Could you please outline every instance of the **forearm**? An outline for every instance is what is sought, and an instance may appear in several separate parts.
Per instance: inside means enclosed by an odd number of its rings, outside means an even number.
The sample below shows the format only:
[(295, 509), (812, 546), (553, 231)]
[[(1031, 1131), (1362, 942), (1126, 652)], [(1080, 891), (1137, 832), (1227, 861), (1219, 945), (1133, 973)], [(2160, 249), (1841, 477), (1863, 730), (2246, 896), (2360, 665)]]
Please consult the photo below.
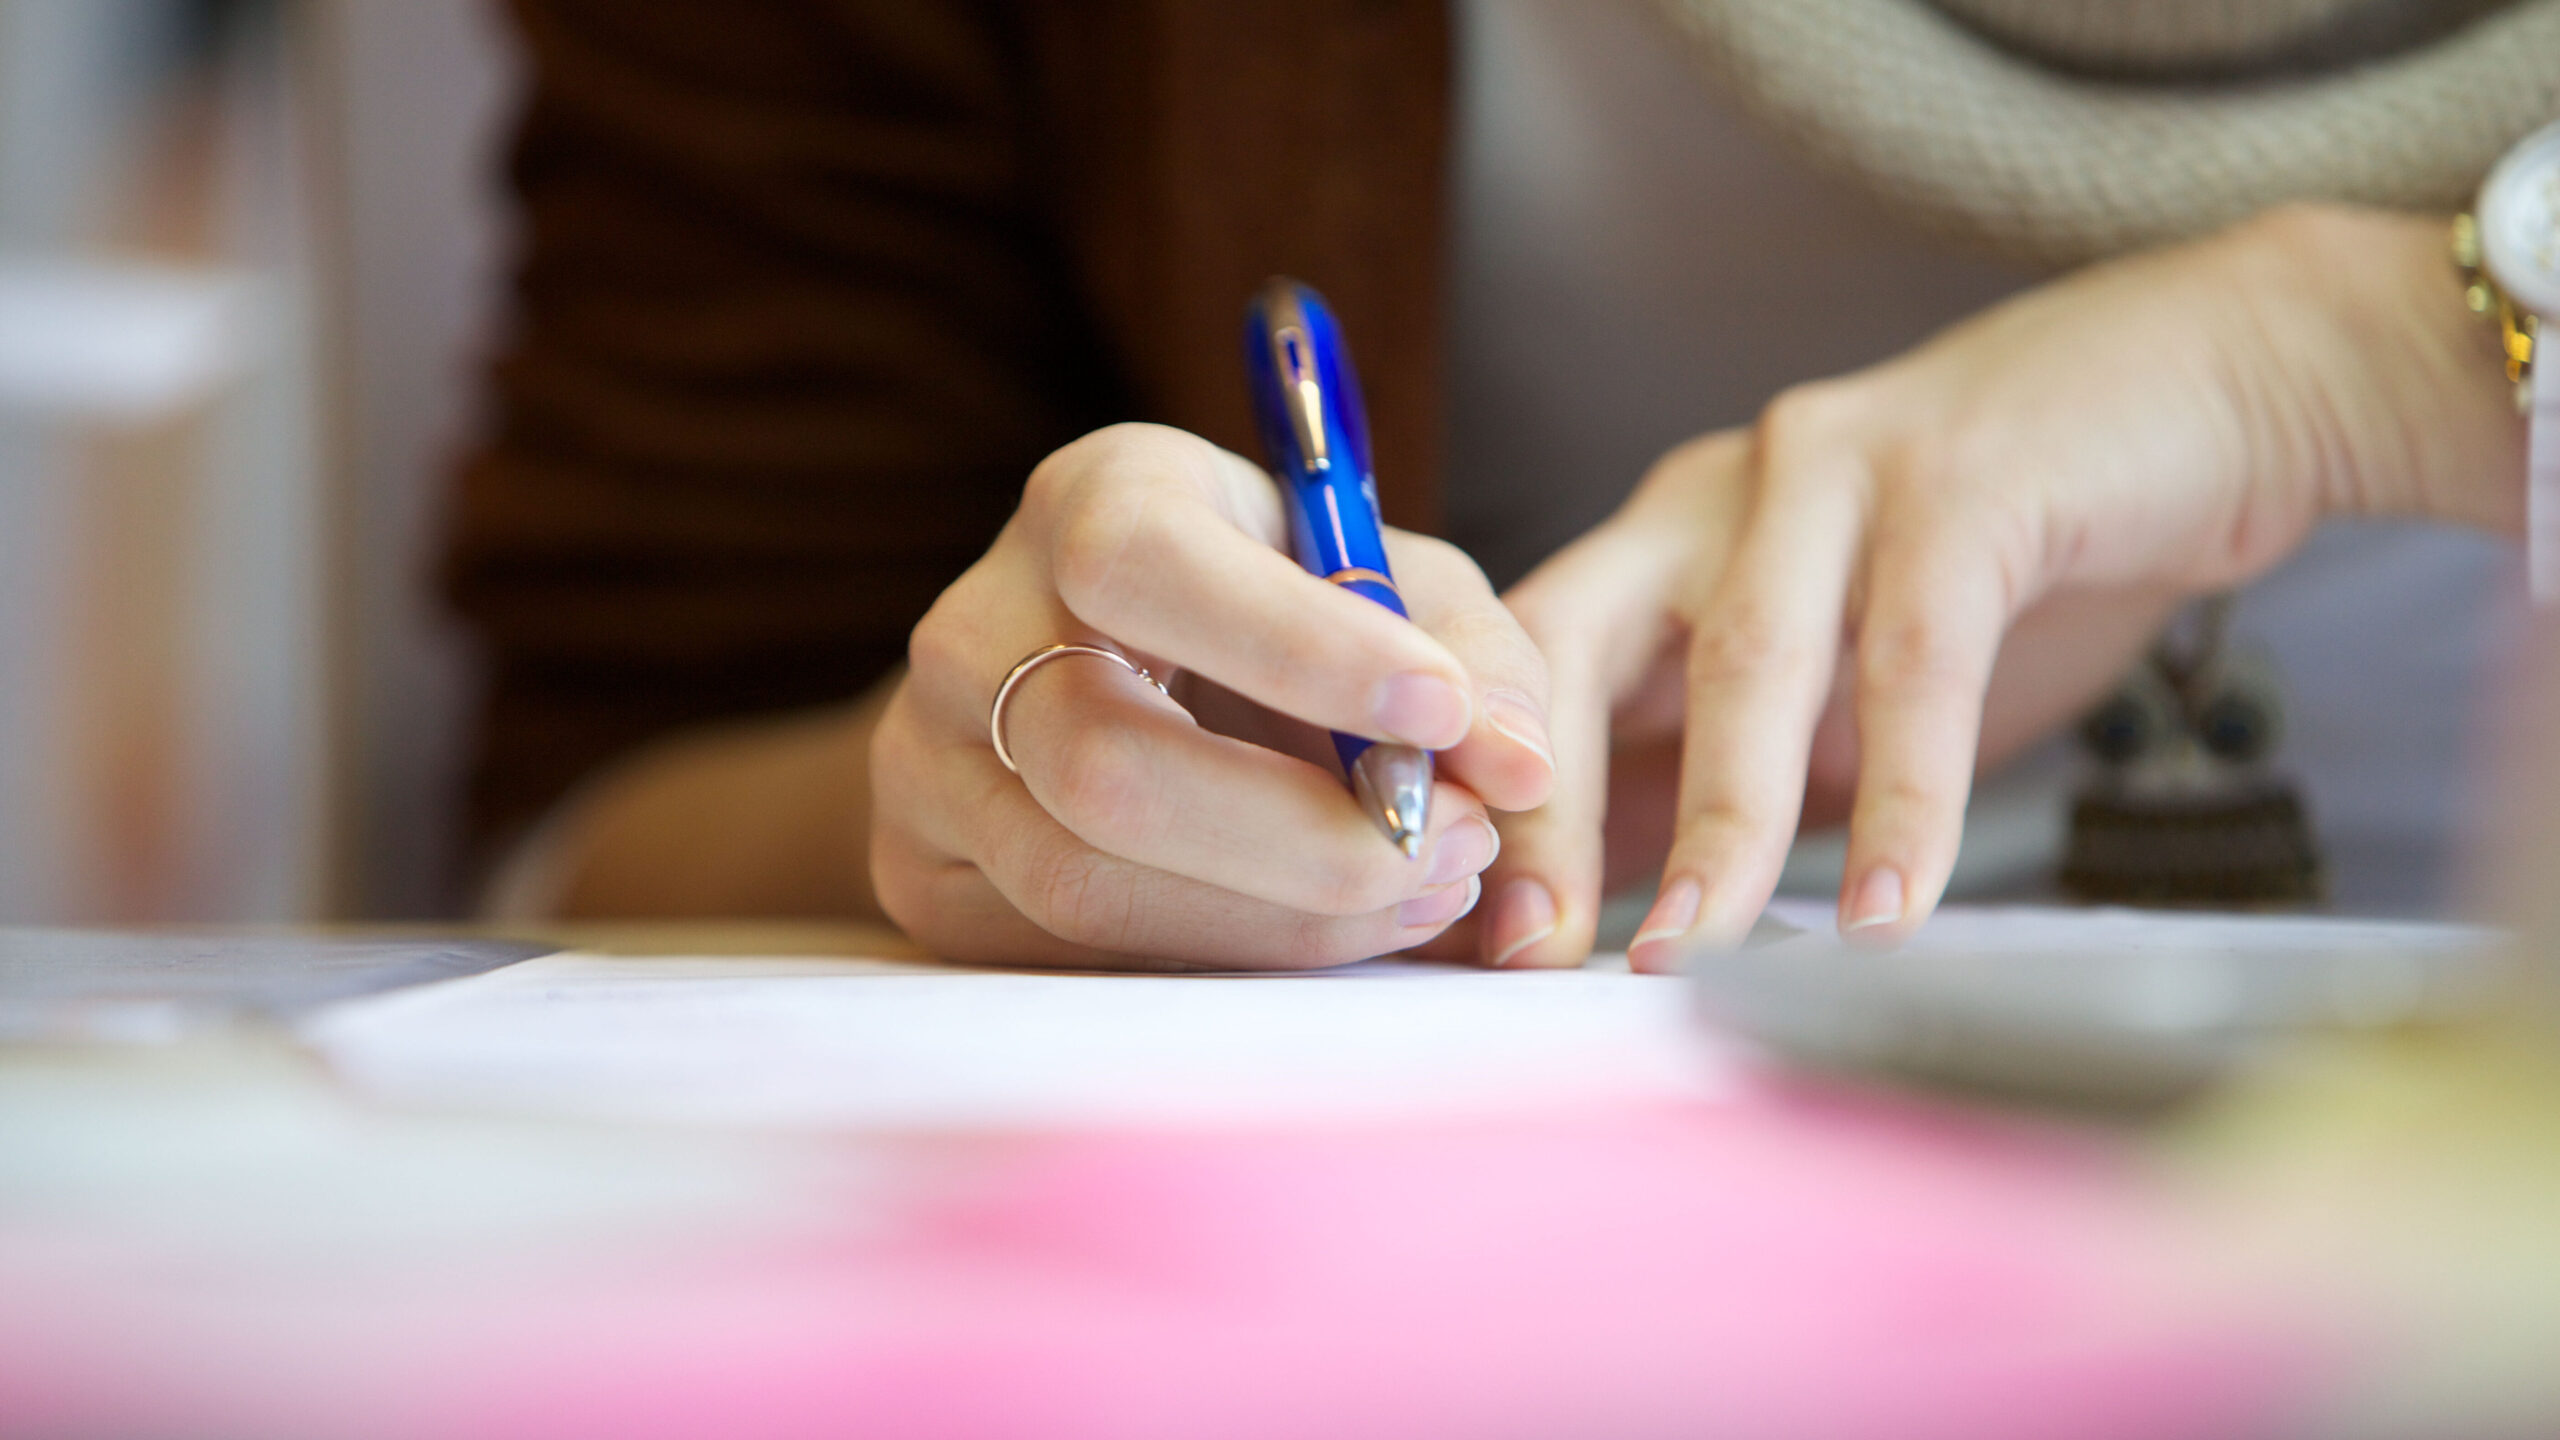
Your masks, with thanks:
[(2273, 349), (2268, 373), (2285, 377), (2280, 399), (2266, 410), (2279, 430), (2269, 445), (2316, 487), (2329, 514), (2415, 516), (2518, 533), (2522, 529), (2525, 427), (2502, 371), (2494, 333), (2462, 304), (2462, 286), (2448, 255), (2448, 217), (2337, 206), (2303, 206), (2275, 212), (2233, 234), (2261, 340)]
[(562, 918), (776, 917), (881, 920), (869, 877), (870, 794), (869, 738), (895, 680), (893, 675), (855, 704), (697, 732), (652, 747), (600, 776), (566, 803), (501, 881), (501, 891), (535, 897), (529, 906)]

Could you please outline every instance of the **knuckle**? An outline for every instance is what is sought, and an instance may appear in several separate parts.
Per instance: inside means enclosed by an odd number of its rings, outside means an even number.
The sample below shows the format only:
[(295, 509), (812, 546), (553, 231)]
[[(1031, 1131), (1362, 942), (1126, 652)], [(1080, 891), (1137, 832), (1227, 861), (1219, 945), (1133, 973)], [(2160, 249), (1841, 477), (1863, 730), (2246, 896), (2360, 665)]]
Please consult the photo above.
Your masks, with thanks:
[(1908, 429), (1874, 446), (1872, 473), (1877, 490), (1874, 525), (1877, 536), (1946, 548), (1952, 542), (1975, 552), (2024, 557), (2040, 550), (2036, 477), (2045, 469), (2021, 451), (2018, 425), (1998, 417), (1959, 410), (1933, 417), (1927, 425)]
[(1050, 540), (1052, 562), (1061, 577), (1107, 575), (1146, 510), (1145, 497), (1162, 486), (1151, 483), (1188, 468), (1175, 462), (1177, 444), (1200, 445), (1194, 437), (1157, 425), (1126, 422), (1092, 432), (1055, 451), (1036, 467), (1026, 484), (1023, 511)]
[(1028, 862), (1023, 879), (1026, 913), (1035, 923), (1059, 938), (1095, 949), (1116, 950), (1127, 948), (1126, 940), (1133, 932), (1136, 899), (1130, 886), (1114, 883), (1108, 862), (1096, 852), (1075, 844), (1046, 846)]
[(1706, 859), (1708, 869), (1729, 868), (1736, 857), (1747, 853), (1780, 826), (1781, 807), (1753, 794), (1731, 793), (1717, 797), (1682, 824), (1677, 844), (1683, 856)]
[(1110, 470), (1146, 442), (1146, 435), (1161, 428), (1130, 421), (1097, 428), (1055, 449), (1036, 466), (1026, 489), (1053, 495), (1074, 490), (1088, 474)]
[(1141, 500), (1088, 493), (1056, 519), (1053, 530), (1052, 565), (1059, 593), (1071, 609), (1090, 618), (1092, 609), (1108, 601), (1121, 567), (1143, 534), (1149, 507)]
[(1712, 875), (1720, 870), (1745, 868), (1775, 850), (1781, 854), (1797, 827), (1804, 795), (1802, 774), (1787, 767), (1772, 766), (1754, 773), (1725, 775), (1707, 785), (1676, 822), (1675, 851)]
[(1853, 377), (1802, 383), (1783, 391), (1764, 408), (1753, 429), (1754, 443), (1765, 469), (1781, 473), (1797, 469), (1803, 460), (1852, 442), (1863, 427), (1870, 406), (1867, 385)]
[(1959, 416), (1943, 417), (1924, 429), (1897, 434), (1875, 446), (1873, 470), (1880, 498), (1875, 527), (1880, 536), (1910, 527), (1915, 511), (1963, 502), (1969, 492), (1979, 495), (1987, 479), (2001, 470), (1998, 448), (2006, 443), (2000, 431)]
[(910, 632), (907, 651), (910, 674), (929, 680), (966, 672), (981, 648), (977, 628), (966, 617), (965, 580), (946, 590)]
[(1859, 683), (1863, 686), (1895, 694), (1944, 690), (1968, 684), (1973, 676), (1968, 649), (1946, 624), (1928, 616), (1897, 617), (1871, 626), (1861, 638), (1859, 649)]
[(1329, 854), (1319, 861), (1307, 908), (1318, 915), (1340, 918), (1374, 913), (1404, 898), (1405, 876), (1385, 865), (1347, 853)]
[(1139, 421), (1121, 421), (1089, 431), (1050, 456), (1074, 471), (1089, 473), (1123, 473), (1134, 467), (1159, 468), (1169, 456), (1206, 447), (1206, 443), (1188, 432), (1162, 424)]
[(934, 917), (926, 902), (928, 890), (920, 867), (911, 863), (903, 856), (875, 843), (870, 867), (875, 899), (888, 919), (904, 933), (920, 940), (927, 939)]
[(1663, 453), (1647, 468), (1631, 496), (1631, 502), (1592, 533), (1605, 533), (1622, 526), (1639, 523), (1635, 518), (1669, 497), (1694, 491), (1702, 480), (1712, 481), (1719, 490), (1723, 477), (1736, 473), (1749, 456), (1756, 439), (1756, 428), (1746, 427), (1713, 432), (1686, 440)]
[(1892, 772), (1874, 777), (1869, 803), (1878, 811), (1912, 820), (1938, 816), (1955, 805), (1959, 798), (1942, 778), (1923, 771), (1897, 769)]
[(1181, 446), (1198, 444), (1195, 437), (1169, 427), (1141, 422), (1120, 422), (1099, 428), (1074, 442), (1075, 464), (1086, 474), (1105, 477), (1160, 474), (1169, 455)]
[(1711, 621), (1701, 625), (1693, 637), (1689, 661), (1692, 679), (1719, 682), (1755, 679), (1808, 663), (1810, 647), (1787, 631), (1764, 607), (1746, 602), (1721, 608)]
[(1542, 569), (1526, 578), (1502, 597), (1502, 603), (1533, 644), (1543, 644), (1564, 627), (1571, 610), (1572, 592), (1549, 571)]
[(2004, 623), (2024, 606), (2047, 562), (2057, 549), (2045, 515), (2016, 505), (1985, 509), (1970, 520), (1978, 548), (1976, 576), (1986, 584), (1988, 594)]
[(979, 868), (964, 861), (943, 860), (893, 838), (874, 848), (870, 867), (874, 893), (884, 915), (904, 934), (937, 953), (960, 958), (971, 939), (969, 889), (986, 883)]
[(1911, 769), (1884, 776), (1884, 802), (1900, 809), (1933, 812), (1951, 807), (1956, 800), (1956, 789), (1945, 777), (1923, 769)]
[(1740, 438), (1739, 432), (1731, 430), (1721, 430), (1694, 436), (1679, 443), (1663, 453), (1656, 461), (1648, 475), (1658, 471), (1677, 471), (1719, 466), (1731, 457)]
[(1087, 726), (1078, 731), (1050, 763), (1042, 766), (1042, 786), (1050, 811), (1070, 830), (1094, 844), (1121, 853), (1143, 849), (1161, 832), (1168, 818), (1151, 743), (1134, 729), (1116, 726)]
[(1436, 638), (1475, 668), (1475, 663), (1496, 655), (1512, 661), (1514, 652), (1530, 652), (1516, 656), (1517, 663), (1525, 664), (1534, 659), (1534, 646), (1528, 644), (1516, 615), (1497, 606), (1457, 610), (1438, 618), (1434, 627)]
[(1396, 548), (1403, 552), (1399, 562), (1435, 577), (1435, 582), (1443, 586), (1463, 581), (1485, 584), (1484, 573), (1474, 557), (1455, 544), (1439, 537), (1420, 534), (1398, 534)]
[(1070, 442), (1044, 457), (1033, 469), (1025, 483), (1022, 504), (1023, 512), (1036, 519), (1047, 519), (1066, 511), (1101, 453), (1096, 446), (1098, 432)]
[(902, 684), (882, 713), (869, 738), (867, 761), (875, 803), (873, 808), (874, 830), (890, 826), (901, 812), (894, 802), (908, 791), (909, 783), (923, 771), (907, 687)]
[(1319, 968), (1366, 959), (1379, 952), (1374, 948), (1353, 943), (1353, 928), (1334, 918), (1319, 916), (1301, 916), (1290, 923), (1280, 948), (1282, 959), (1293, 968)]

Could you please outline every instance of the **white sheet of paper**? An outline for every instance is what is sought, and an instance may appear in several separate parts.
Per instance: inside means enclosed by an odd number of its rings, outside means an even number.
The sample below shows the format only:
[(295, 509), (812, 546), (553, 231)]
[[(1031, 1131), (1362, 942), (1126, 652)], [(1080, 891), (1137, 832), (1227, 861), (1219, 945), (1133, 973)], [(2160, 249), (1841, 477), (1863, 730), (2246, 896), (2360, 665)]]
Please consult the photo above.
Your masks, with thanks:
[[(1697, 1101), (1732, 1093), (1736, 1051), (1696, 1019), (1689, 987), (1676, 978), (1629, 975), (1619, 955), (1580, 971), (1519, 973), (1386, 961), (1297, 976), (1110, 976), (1001, 972), (866, 960), (621, 958), (564, 953), (487, 974), (337, 1005), (304, 1022), (302, 1036), (360, 1091), (397, 1102), (641, 1121), (905, 1131), (1393, 1120), (1629, 1101)], [(2460, 933), (2449, 928), (2316, 919), (1960, 906), (1941, 913), (1913, 942), (1918, 949), (2039, 949), (2104, 956), (2148, 949), (2397, 946)], [(1829, 906), (1783, 901), (1761, 925), (1758, 944), (1827, 945), (1835, 938)]]
[(1501, 973), (1388, 961), (1299, 976), (1093, 976), (961, 970), (876, 962), (627, 959), (564, 953), (482, 976), (334, 1007), (303, 1025), (304, 1038), (359, 1090), (399, 1102), (682, 1123), (941, 1131), (1087, 1126), (1331, 1122), (1492, 1113), (1597, 1102), (1718, 1098), (1733, 1084), (1729, 1061), (1693, 1019), (1687, 989), (1674, 978), (1629, 975), (1620, 956), (1574, 972)]

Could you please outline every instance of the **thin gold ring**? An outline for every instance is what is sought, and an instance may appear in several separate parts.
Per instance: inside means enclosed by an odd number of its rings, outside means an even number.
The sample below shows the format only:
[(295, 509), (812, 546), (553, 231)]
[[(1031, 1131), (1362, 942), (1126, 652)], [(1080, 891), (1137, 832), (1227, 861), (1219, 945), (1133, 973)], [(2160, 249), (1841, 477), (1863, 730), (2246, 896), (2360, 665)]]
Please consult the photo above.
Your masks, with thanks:
[(1164, 682), (1116, 651), (1103, 646), (1072, 643), (1059, 643), (1042, 647), (1025, 656), (1010, 669), (996, 692), (990, 711), (990, 737), (996, 756), (1009, 772), (1019, 774), (1019, 769), (1010, 754), (1004, 731), (1005, 706), (1018, 684), (1033, 670), (1050, 660), (1068, 655), (1086, 655), (1109, 659), (1169, 698), (1170, 692)]

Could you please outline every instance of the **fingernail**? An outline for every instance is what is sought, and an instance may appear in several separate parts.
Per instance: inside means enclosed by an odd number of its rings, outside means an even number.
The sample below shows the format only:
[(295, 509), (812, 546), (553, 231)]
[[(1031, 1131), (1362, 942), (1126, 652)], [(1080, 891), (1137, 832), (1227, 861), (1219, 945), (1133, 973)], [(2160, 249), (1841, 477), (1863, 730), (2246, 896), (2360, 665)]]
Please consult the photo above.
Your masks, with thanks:
[(1452, 923), (1473, 908), (1481, 893), (1481, 879), (1470, 875), (1463, 884), (1455, 884), (1402, 903), (1396, 909), (1396, 922), (1405, 928), (1437, 927)]
[(1471, 716), (1468, 698), (1454, 685), (1437, 676), (1419, 671), (1396, 674), (1381, 682), (1373, 699), (1371, 715), (1379, 731), (1390, 739), (1427, 749), (1447, 749), (1457, 744), (1464, 737)]
[(1903, 918), (1905, 907), (1905, 888), (1902, 878), (1895, 869), (1880, 866), (1870, 871), (1853, 893), (1852, 902), (1841, 925), (1842, 933), (1849, 933), (1893, 923)]
[(1495, 730), (1538, 755), (1551, 771), (1555, 768), (1552, 749), (1544, 720), (1536, 706), (1525, 696), (1511, 690), (1496, 690), (1486, 693), (1484, 703), (1488, 722)]
[(1432, 862), (1424, 882), (1428, 886), (1446, 885), (1480, 873), (1491, 864), (1499, 851), (1499, 836), (1494, 826), (1482, 818), (1471, 816), (1449, 828), (1435, 847)]
[(1557, 907), (1550, 889), (1538, 880), (1523, 877), (1510, 882), (1499, 895), (1485, 929), (1489, 968), (1502, 968), (1521, 953), (1555, 934), (1558, 927)]
[[(1653, 968), (1648, 962), (1657, 960), (1668, 962), (1672, 957), (1668, 952), (1671, 943), (1685, 937), (1695, 925), (1702, 901), (1702, 887), (1693, 878), (1677, 881), (1659, 897), (1628, 949), (1640, 968)], [(1646, 950), (1654, 953), (1640, 956)]]

